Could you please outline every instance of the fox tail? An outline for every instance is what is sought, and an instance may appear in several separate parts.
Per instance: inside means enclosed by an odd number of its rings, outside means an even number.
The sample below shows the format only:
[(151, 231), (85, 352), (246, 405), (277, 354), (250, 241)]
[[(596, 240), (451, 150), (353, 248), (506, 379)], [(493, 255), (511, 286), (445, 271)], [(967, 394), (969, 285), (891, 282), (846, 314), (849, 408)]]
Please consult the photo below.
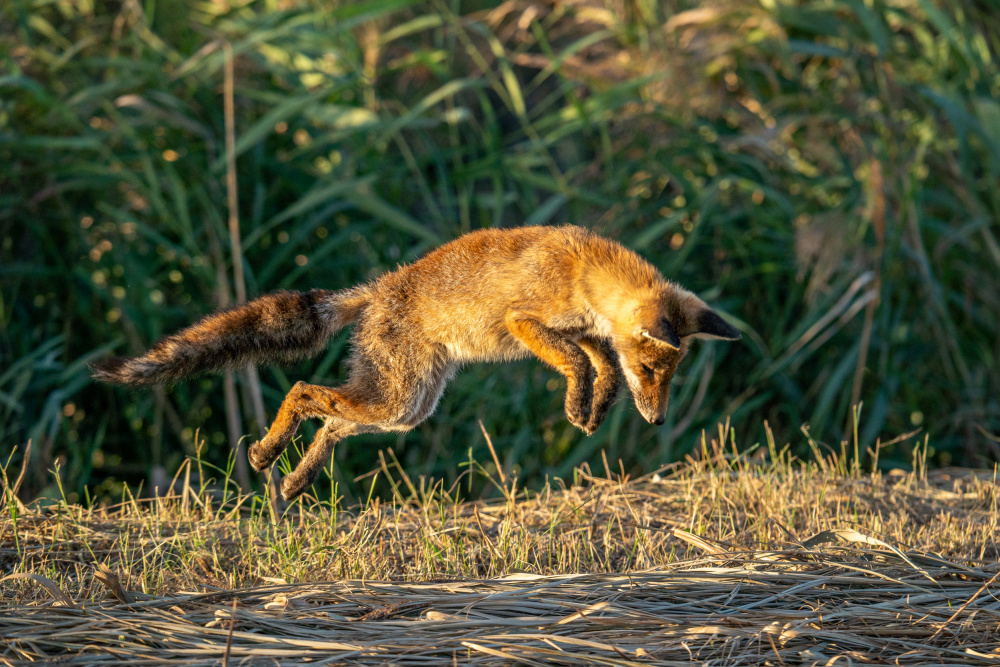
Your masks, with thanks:
[(358, 318), (367, 300), (359, 290), (336, 291), (315, 289), (308, 292), (281, 291), (264, 295), (246, 303), (208, 315), (193, 325), (159, 341), (146, 353), (137, 357), (110, 357), (94, 362), (91, 367), (94, 378), (106, 382), (137, 386), (176, 382), (189, 376), (262, 362), (286, 363), (319, 353), (332, 335)]

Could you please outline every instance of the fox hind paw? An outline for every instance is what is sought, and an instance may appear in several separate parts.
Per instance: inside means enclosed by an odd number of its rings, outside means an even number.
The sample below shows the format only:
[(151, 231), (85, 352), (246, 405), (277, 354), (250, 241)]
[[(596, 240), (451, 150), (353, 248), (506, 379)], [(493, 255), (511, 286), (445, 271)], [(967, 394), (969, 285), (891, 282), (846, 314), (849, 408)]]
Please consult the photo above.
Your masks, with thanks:
[(256, 471), (260, 472), (264, 470), (274, 463), (281, 454), (283, 450), (267, 447), (263, 441), (259, 441), (252, 444), (248, 450), (248, 459), (251, 465)]
[(255, 470), (261, 471), (273, 464), (285, 450), (291, 441), (302, 419), (297, 416), (291, 419), (276, 420), (264, 438), (251, 445), (248, 451), (248, 459)]
[(318, 474), (310, 474), (311, 470), (304, 473), (296, 470), (283, 478), (280, 485), (282, 498), (288, 503), (302, 494), (308, 488), (313, 484)]

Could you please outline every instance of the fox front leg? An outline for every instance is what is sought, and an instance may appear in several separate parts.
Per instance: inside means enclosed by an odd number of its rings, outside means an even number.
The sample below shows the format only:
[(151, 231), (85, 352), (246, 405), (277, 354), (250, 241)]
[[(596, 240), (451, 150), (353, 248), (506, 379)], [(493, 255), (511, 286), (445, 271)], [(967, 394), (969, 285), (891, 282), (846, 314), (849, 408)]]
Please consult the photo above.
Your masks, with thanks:
[(588, 435), (592, 435), (600, 426), (617, 396), (621, 380), (621, 374), (617, 360), (617, 356), (607, 340), (589, 337), (585, 337), (576, 342), (588, 356), (596, 371), (596, 377), (594, 381), (593, 398), (589, 420), (585, 429)]
[(588, 430), (594, 393), (593, 370), (588, 355), (576, 344), (558, 332), (544, 325), (537, 318), (519, 311), (513, 310), (508, 312), (505, 322), (512, 335), (523, 344), (542, 361), (553, 367), (567, 378), (567, 390), (565, 404), (567, 418), (574, 425), (589, 434)]

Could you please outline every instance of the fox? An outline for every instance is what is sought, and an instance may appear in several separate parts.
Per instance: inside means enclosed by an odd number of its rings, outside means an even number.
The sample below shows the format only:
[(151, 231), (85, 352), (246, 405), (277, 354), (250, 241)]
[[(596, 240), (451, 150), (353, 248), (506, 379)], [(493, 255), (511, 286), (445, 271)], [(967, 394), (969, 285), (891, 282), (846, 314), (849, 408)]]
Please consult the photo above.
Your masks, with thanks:
[(346, 382), (337, 388), (297, 382), (284, 398), (267, 433), (248, 448), (248, 460), (256, 471), (266, 470), (281, 456), (304, 419), (320, 418), (325, 421), (295, 469), (281, 480), (281, 494), (287, 502), (299, 496), (315, 482), (339, 441), (356, 434), (409, 431), (433, 414), (447, 383), (464, 364), (515, 360), (533, 355), (566, 378), (565, 413), (568, 421), (590, 436), (598, 429), (618, 394), (623, 375), (641, 417), (654, 426), (664, 424), (672, 378), (694, 339), (741, 340), (741, 333), (692, 292), (666, 279), (654, 266), (621, 244), (576, 226), (483, 229), (460, 236), (415, 261), (364, 284), (342, 290), (278, 291), (214, 313), (177, 333), (162, 338), (140, 357), (107, 357), (92, 364), (93, 377), (104, 382), (135, 386), (174, 383), (194, 375), (254, 364), (287, 363), (318, 354), (334, 334), (352, 324)]

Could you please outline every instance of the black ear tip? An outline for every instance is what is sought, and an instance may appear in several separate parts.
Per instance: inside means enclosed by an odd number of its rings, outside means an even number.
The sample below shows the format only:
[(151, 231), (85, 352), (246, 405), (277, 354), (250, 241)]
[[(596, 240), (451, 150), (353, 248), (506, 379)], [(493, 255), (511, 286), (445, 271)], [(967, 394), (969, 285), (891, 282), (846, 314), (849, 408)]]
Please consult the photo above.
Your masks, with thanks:
[(728, 323), (719, 315), (714, 311), (709, 309), (704, 311), (699, 318), (698, 325), (699, 333), (714, 338), (731, 341), (737, 341), (742, 339), (741, 333), (734, 327)]

